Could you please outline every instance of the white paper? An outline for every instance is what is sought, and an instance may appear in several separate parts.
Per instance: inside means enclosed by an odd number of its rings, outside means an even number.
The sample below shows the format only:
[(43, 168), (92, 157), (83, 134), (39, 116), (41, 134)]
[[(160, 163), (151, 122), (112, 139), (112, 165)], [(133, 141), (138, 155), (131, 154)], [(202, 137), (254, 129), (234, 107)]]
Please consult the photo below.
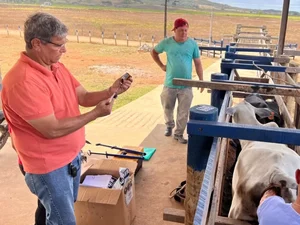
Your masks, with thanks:
[(87, 175), (84, 180), (82, 184), (81, 185), (85, 186), (98, 187), (103, 188), (107, 188), (111, 178), (112, 178), (112, 175)]

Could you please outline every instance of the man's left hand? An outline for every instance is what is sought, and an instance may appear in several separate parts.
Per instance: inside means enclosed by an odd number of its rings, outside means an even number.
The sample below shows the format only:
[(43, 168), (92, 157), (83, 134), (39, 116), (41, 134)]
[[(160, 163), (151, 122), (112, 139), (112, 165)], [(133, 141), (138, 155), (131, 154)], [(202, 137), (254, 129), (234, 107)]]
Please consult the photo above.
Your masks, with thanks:
[(132, 77), (130, 76), (128, 79), (124, 80), (123, 81), (122, 77), (118, 78), (113, 84), (111, 87), (111, 90), (113, 93), (120, 94), (126, 91), (130, 88), (131, 84), (133, 81)]

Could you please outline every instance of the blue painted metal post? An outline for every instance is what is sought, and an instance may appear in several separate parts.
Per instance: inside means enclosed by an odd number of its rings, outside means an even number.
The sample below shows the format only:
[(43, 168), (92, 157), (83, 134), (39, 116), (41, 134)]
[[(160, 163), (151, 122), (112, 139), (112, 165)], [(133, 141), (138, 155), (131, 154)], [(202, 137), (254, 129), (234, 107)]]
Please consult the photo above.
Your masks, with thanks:
[[(187, 178), (186, 187), (185, 210), (185, 225), (193, 225), (194, 218), (201, 188), (208, 159), (213, 139), (212, 137), (208, 137), (196, 135), (189, 135), (188, 143), (187, 166)], [(208, 105), (198, 105), (190, 108), (190, 120), (215, 121), (217, 121), (218, 117), (218, 108)], [(189, 121), (188, 126), (194, 126)]]
[[(212, 89), (211, 94), (211, 105), (218, 108), (219, 113), (223, 102), (226, 91), (218, 90), (216, 90)], [(214, 73), (212, 74), (211, 75), (211, 81), (216, 80), (228, 80), (228, 75), (224, 73)]]
[(229, 68), (224, 67), (224, 64), (227, 63), (232, 63), (235, 61), (232, 59), (228, 59), (224, 58), (226, 59), (222, 59), (221, 64), (221, 73), (224, 73), (228, 75), (229, 78), (232, 70), (233, 69)]

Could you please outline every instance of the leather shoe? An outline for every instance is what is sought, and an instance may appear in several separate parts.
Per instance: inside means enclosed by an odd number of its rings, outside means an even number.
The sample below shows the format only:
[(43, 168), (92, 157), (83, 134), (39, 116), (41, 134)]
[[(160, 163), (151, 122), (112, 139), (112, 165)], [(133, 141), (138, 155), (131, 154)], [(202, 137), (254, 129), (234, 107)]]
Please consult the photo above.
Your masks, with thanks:
[(172, 128), (171, 127), (167, 127), (164, 134), (166, 136), (171, 136), (172, 134)]
[(174, 139), (183, 144), (187, 144), (188, 140), (187, 142), (187, 139), (184, 138), (183, 135), (174, 135)]

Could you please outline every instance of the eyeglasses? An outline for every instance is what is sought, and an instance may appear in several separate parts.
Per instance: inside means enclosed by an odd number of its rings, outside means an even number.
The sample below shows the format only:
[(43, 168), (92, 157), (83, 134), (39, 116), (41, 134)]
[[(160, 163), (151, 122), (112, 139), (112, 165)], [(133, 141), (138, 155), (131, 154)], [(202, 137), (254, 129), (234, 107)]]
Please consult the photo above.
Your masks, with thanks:
[(47, 43), (51, 44), (60, 49), (61, 48), (65, 47), (65, 46), (67, 42), (67, 41), (63, 44), (58, 44), (47, 40), (41, 39), (39, 39)]

